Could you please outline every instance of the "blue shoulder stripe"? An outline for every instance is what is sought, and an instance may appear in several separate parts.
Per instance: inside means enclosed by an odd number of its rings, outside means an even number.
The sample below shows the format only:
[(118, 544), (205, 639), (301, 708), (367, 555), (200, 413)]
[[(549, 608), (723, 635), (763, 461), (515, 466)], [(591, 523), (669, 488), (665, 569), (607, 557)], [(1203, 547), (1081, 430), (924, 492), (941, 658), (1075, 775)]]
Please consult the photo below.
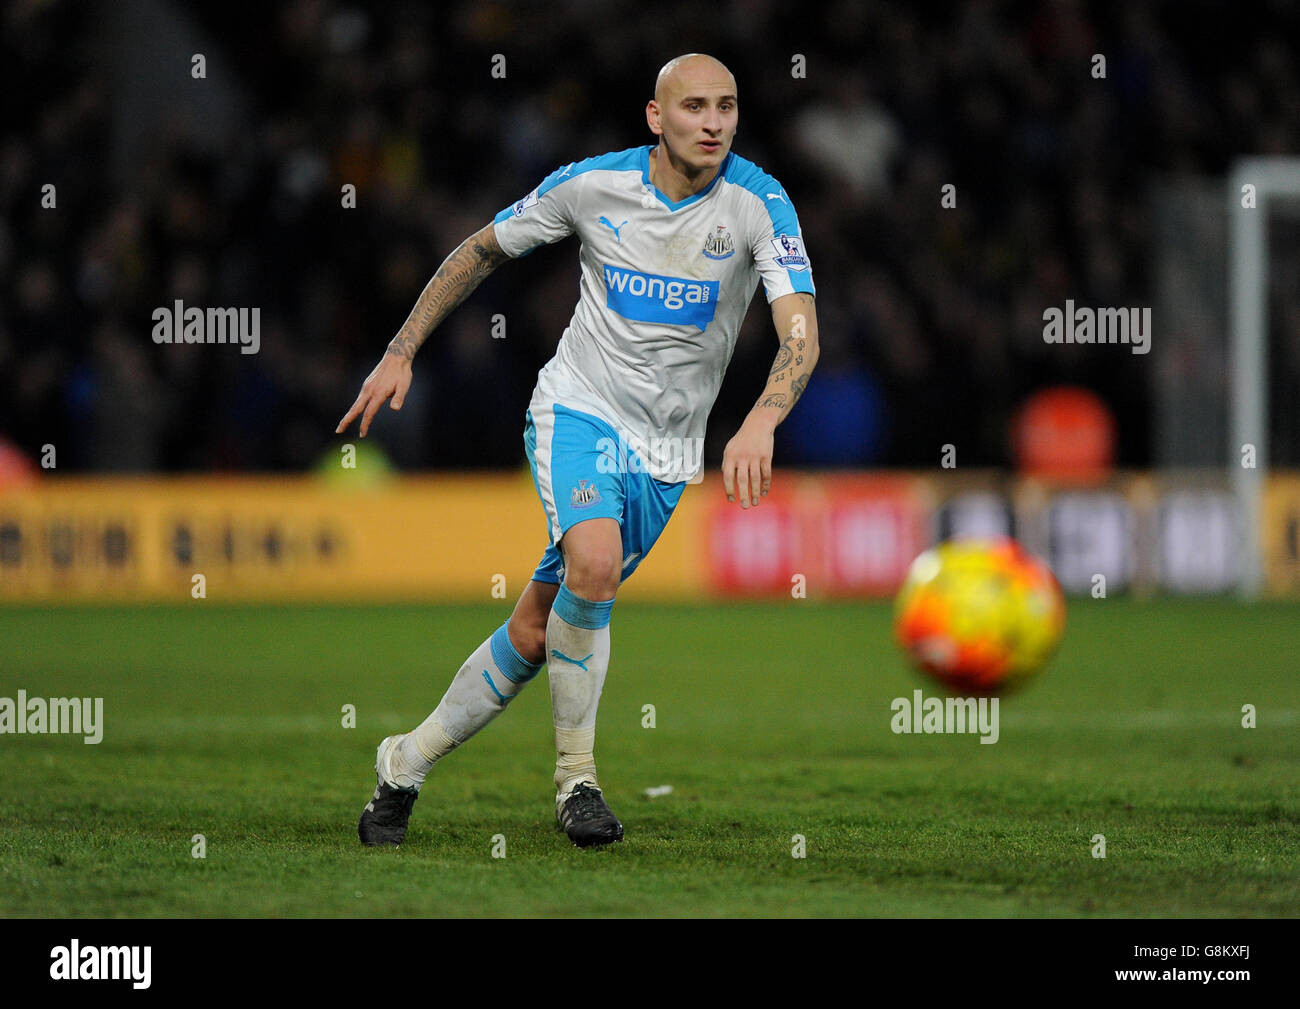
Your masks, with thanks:
[[(762, 201), (767, 211), (771, 225), (773, 241), (784, 235), (800, 237), (797, 215), (783, 188), (777, 180), (752, 162), (733, 154), (725, 176), (726, 181), (752, 193)], [(806, 267), (800, 270), (787, 269), (786, 274), (792, 287), (795, 292), (815, 293), (809, 271)]]
[(781, 234), (798, 235), (798, 223), (796, 213), (780, 183), (772, 176), (747, 159), (733, 155), (725, 176), (726, 181), (745, 189), (759, 198), (767, 209), (772, 226), (773, 238)]
[[(640, 171), (640, 158), (643, 148), (637, 147), (587, 158), (581, 161), (562, 166), (546, 176), (534, 192), (527, 195), (524, 200), (540, 198), (550, 190), (583, 174), (594, 170), (619, 171)], [(516, 203), (512, 203), (496, 215), (493, 223), (499, 223), (514, 216)]]

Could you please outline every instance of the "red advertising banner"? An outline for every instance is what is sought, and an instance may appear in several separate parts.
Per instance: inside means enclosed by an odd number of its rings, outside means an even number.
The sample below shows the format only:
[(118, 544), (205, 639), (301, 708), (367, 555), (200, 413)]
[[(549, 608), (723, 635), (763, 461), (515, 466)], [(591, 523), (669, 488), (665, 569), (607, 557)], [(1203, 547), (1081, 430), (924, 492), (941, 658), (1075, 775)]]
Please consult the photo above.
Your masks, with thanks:
[(896, 590), (913, 558), (930, 540), (930, 494), (923, 480), (912, 477), (862, 475), (801, 475), (788, 481), (754, 509), (742, 510), (724, 500), (714, 500), (704, 516), (704, 534), (707, 545), (707, 584), (712, 591), (725, 596), (763, 596), (801, 591), (814, 596), (889, 596)]

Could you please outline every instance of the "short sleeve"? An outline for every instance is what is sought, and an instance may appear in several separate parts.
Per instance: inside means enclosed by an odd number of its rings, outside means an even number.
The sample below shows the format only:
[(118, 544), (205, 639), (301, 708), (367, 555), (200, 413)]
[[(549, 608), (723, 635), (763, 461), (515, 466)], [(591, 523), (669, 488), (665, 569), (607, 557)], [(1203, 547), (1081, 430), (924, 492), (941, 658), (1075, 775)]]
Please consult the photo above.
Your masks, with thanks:
[(537, 188), (496, 215), (493, 222), (496, 239), (504, 252), (513, 258), (524, 255), (541, 245), (554, 243), (573, 233), (584, 176), (573, 172), (575, 165), (570, 163), (547, 176)]
[(766, 298), (769, 303), (785, 295), (798, 292), (815, 294), (810, 262), (803, 240), (797, 215), (782, 186), (772, 178), (766, 175), (765, 182), (754, 195), (763, 202), (763, 210), (757, 213), (752, 235), (751, 248), (755, 264), (764, 285)]

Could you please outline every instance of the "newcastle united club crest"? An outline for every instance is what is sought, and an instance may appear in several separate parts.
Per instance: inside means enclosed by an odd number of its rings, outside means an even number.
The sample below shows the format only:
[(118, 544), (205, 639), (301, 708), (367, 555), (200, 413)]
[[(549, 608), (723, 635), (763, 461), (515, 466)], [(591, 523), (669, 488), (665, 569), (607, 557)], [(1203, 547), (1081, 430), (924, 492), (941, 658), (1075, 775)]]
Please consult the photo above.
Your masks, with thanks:
[(576, 509), (584, 508), (601, 500), (599, 490), (595, 484), (584, 479), (580, 479), (577, 486), (572, 488), (570, 500), (571, 506)]
[(724, 225), (719, 224), (714, 231), (706, 240), (702, 251), (706, 257), (715, 260), (723, 260), (732, 256), (735, 252), (734, 238)]

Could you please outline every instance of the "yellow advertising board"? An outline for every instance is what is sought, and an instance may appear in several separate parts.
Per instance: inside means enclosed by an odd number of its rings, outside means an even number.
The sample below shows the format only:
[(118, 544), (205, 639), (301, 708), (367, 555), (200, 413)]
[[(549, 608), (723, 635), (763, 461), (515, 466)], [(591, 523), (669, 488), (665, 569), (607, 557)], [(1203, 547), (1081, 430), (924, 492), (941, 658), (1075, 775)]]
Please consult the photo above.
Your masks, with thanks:
[[(514, 475), (401, 477), (371, 488), (339, 489), (312, 478), (50, 480), (0, 495), (0, 601), (182, 601), (192, 598), (200, 581), (208, 600), (475, 600), (518, 596), (548, 543), (543, 511), (527, 472)], [(691, 562), (692, 500), (702, 489), (693, 487), (654, 552), (629, 583), (630, 592), (645, 597), (680, 597), (698, 589), (703, 579)]]
[[(544, 516), (529, 474), (391, 476), (368, 485), (304, 477), (46, 479), (0, 492), (0, 602), (33, 602), (220, 601), (482, 601), (517, 598), (548, 543)], [(1049, 487), (989, 472), (979, 481), (909, 473), (780, 473), (769, 499), (748, 512), (726, 502), (717, 475), (689, 487), (654, 550), (620, 592), (620, 597), (665, 600), (766, 596), (876, 598), (892, 595), (912, 558), (937, 538), (961, 534), (1014, 535), (1049, 562), (1068, 592), (1086, 592), (1099, 571), (1116, 591), (1224, 592), (1235, 586), (1238, 564), (1235, 506), (1221, 473), (1210, 480), (1174, 475), (1129, 474), (1092, 488)], [(1300, 591), (1300, 476), (1276, 473), (1268, 481), (1261, 530), (1269, 589), (1280, 594)]]
[(1273, 475), (1266, 481), (1263, 501), (1261, 541), (1266, 585), (1270, 592), (1279, 594), (1300, 592), (1300, 475)]

